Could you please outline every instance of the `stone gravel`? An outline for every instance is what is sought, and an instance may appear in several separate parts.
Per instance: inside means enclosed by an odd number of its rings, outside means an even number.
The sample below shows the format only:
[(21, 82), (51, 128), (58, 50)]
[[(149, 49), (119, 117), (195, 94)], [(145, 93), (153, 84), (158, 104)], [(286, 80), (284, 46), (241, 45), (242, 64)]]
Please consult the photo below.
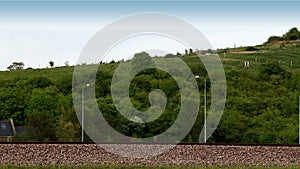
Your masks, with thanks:
[[(124, 157), (108, 152), (100, 146), (96, 144), (0, 144), (1, 155), (0, 156), (0, 165), (10, 164), (13, 165), (94, 165), (98, 164), (123, 165), (146, 165), (150, 166), (167, 165), (178, 165), (201, 166), (286, 166), (300, 166), (300, 146), (257, 146), (227, 145), (177, 145), (164, 153), (153, 157), (135, 158)], [(155, 146), (149, 146), (144, 151), (155, 151)], [(129, 149), (133, 149), (138, 146), (134, 144), (125, 145)], [(124, 148), (124, 145), (115, 144), (114, 147), (123, 146)]]

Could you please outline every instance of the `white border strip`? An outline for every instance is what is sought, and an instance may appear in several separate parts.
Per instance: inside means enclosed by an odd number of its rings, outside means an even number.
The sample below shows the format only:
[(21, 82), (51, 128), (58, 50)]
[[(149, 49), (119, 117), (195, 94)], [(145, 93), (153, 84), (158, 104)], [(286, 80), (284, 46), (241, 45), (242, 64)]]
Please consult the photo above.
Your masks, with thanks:
[(65, 1), (57, 0), (0, 0), (0, 2), (188, 2), (186, 3), (191, 2), (288, 2), (300, 2), (300, 0), (290, 0), (286, 1), (280, 0), (263, 0), (265, 1), (257, 0), (191, 0), (187, 1), (181, 0), (150, 0), (152, 1), (146, 0), (90, 0), (86, 1), (82, 0), (63, 0)]

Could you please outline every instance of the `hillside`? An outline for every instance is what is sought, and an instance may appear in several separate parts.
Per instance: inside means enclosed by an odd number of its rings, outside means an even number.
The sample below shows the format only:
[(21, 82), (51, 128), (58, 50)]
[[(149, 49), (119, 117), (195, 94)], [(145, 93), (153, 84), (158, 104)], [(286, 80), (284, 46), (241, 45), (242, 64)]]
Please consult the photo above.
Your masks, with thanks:
[[(217, 129), (208, 142), (257, 143), (279, 143), (296, 144), (298, 140), (298, 102), (300, 94), (300, 41), (286, 41), (281, 43), (269, 43), (252, 47), (244, 47), (232, 49), (221, 49), (217, 50), (224, 66), (227, 83), (227, 100), (223, 117)], [(15, 140), (27, 141), (31, 140), (40, 141), (80, 141), (81, 131), (73, 106), (72, 95), (72, 76), (74, 67), (69, 67), (23, 70), (0, 72), (0, 120), (13, 118), (16, 125), (27, 126), (31, 134), (18, 135)], [(139, 110), (144, 111), (149, 109), (150, 105), (148, 96), (151, 91), (158, 88), (164, 91), (169, 100), (165, 111), (158, 121), (159, 127), (153, 123), (143, 125), (126, 120), (118, 113), (112, 102), (110, 91), (110, 84), (113, 74), (119, 63), (112, 63), (108, 64), (100, 64), (96, 79), (95, 89), (99, 107), (108, 122), (118, 131), (128, 136), (141, 137), (150, 137), (163, 131), (173, 123), (177, 116), (180, 106), (180, 95), (175, 81), (171, 76), (162, 71), (154, 70), (144, 71), (135, 76), (130, 86), (131, 103)], [(198, 142), (200, 132), (203, 125), (203, 89), (204, 81), (200, 80), (198, 84), (200, 92), (201, 101), (197, 120), (193, 128), (183, 141), (188, 142)], [(210, 102), (210, 83), (203, 65), (195, 55), (192, 54), (183, 58), (194, 74), (208, 79), (208, 105)], [(250, 61), (250, 68), (244, 68), (244, 61)]]

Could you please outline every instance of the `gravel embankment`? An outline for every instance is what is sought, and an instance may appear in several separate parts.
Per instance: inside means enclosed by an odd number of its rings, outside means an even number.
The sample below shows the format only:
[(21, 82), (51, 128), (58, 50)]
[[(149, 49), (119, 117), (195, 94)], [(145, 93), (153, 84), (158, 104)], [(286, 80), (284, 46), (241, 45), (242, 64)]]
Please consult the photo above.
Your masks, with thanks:
[[(0, 165), (8, 164), (17, 165), (67, 165), (98, 164), (106, 164), (119, 165), (123, 164), (140, 165), (193, 165), (205, 165), (210, 166), (214, 165), (223, 166), (300, 166), (300, 147), (280, 146), (244, 146), (222, 145), (178, 145), (165, 153), (157, 156), (145, 158), (125, 158), (118, 155), (106, 152), (103, 148), (94, 144), (0, 144), (1, 155), (0, 156)], [(136, 145), (128, 145), (128, 148), (132, 148)]]

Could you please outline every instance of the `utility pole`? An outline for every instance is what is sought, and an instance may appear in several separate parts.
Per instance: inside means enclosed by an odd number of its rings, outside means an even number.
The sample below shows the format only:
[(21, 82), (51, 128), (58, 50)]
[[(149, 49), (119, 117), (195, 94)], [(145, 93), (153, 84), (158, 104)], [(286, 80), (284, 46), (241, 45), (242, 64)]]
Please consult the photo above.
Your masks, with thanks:
[(81, 136), (81, 141), (84, 142), (84, 133), (85, 125), (84, 118), (85, 120), (84, 115), (84, 104), (85, 100), (84, 97), (85, 88), (90, 86), (90, 84), (86, 84), (82, 89), (82, 112), (81, 116), (82, 130), (81, 134), (82, 138)]
[(206, 82), (206, 78), (204, 77), (195, 76), (196, 79), (203, 78), (204, 80), (204, 116), (203, 114), (204, 122), (204, 127), (203, 125), (204, 129), (204, 143), (206, 143), (206, 132), (207, 134), (206, 130), (207, 132), (206, 123), (206, 105), (207, 99), (206, 101), (207, 97), (206, 96), (207, 94), (206, 85), (207, 87)]

